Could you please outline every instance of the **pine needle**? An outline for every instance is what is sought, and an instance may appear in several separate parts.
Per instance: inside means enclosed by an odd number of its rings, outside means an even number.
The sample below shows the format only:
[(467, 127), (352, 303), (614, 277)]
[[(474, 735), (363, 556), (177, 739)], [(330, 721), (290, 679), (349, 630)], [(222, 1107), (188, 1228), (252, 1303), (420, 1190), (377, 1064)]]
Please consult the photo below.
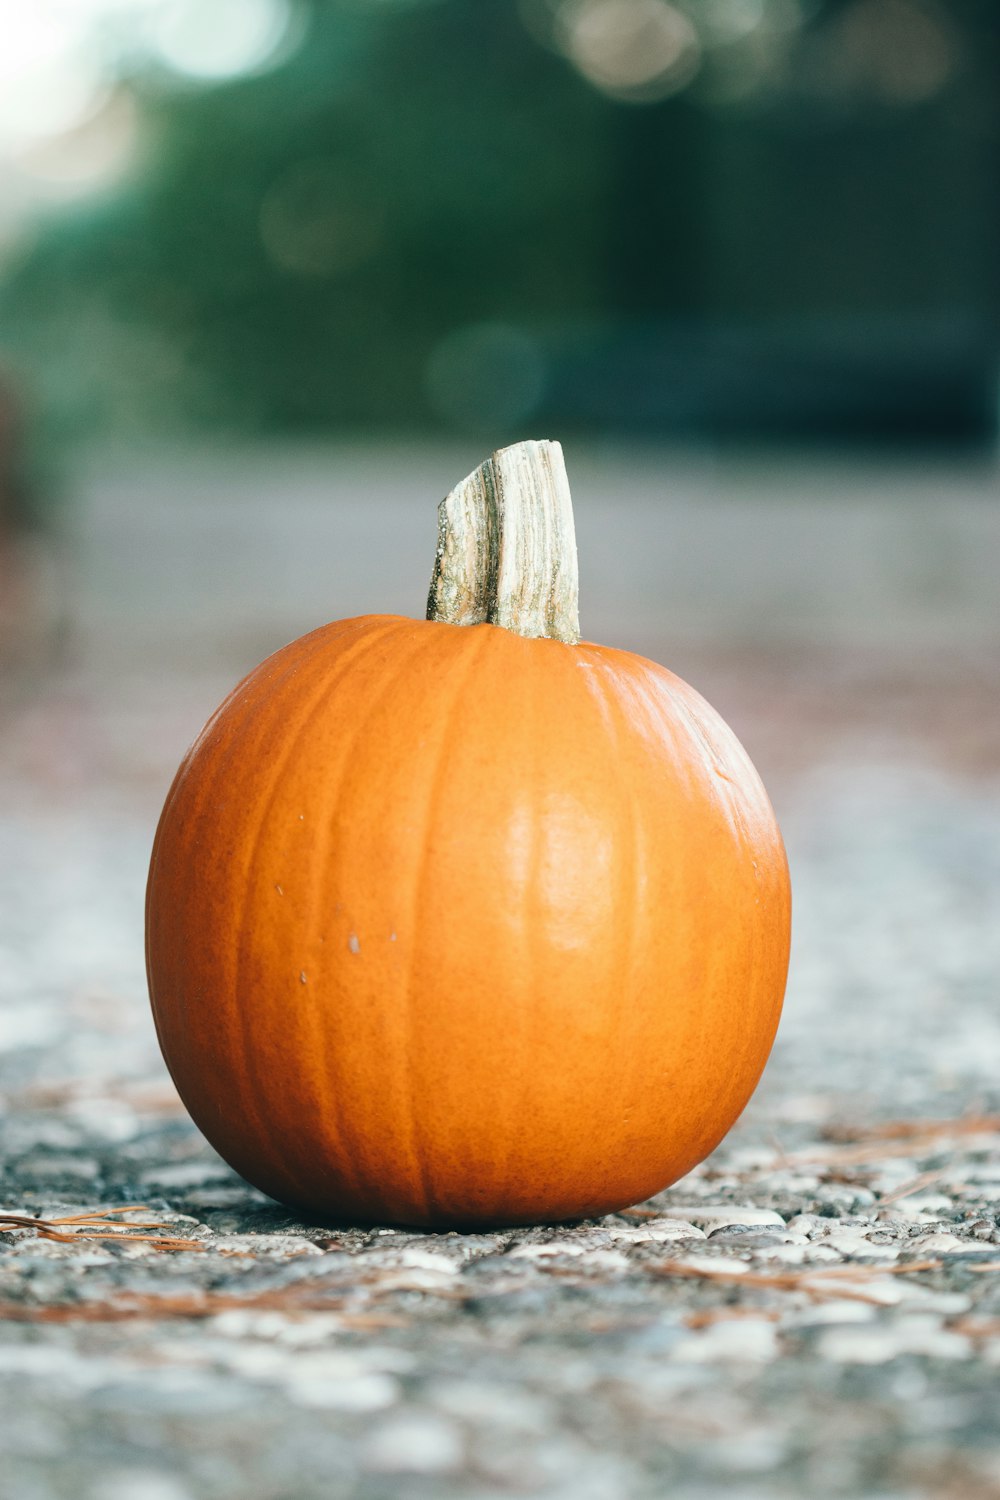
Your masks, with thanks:
[[(115, 1215), (150, 1211), (147, 1205), (130, 1205), (49, 1219), (20, 1214), (0, 1213), (0, 1234), (19, 1230), (32, 1230), (41, 1238), (62, 1243), (79, 1241), (111, 1240), (148, 1243), (158, 1250), (167, 1251), (205, 1250), (203, 1241), (156, 1232), (169, 1230), (170, 1226), (160, 1221), (115, 1223)], [(136, 1229), (155, 1233), (135, 1233)]]
[(728, 1283), (760, 1290), (802, 1292), (816, 1299), (843, 1298), (881, 1305), (880, 1299), (872, 1295), (865, 1285), (886, 1275), (905, 1275), (939, 1269), (943, 1263), (939, 1260), (928, 1260), (887, 1267), (849, 1265), (806, 1268), (801, 1271), (772, 1274), (735, 1269), (720, 1263), (718, 1268), (706, 1265), (693, 1265), (689, 1262), (673, 1260), (647, 1267), (653, 1274), (668, 1278), (690, 1278)]

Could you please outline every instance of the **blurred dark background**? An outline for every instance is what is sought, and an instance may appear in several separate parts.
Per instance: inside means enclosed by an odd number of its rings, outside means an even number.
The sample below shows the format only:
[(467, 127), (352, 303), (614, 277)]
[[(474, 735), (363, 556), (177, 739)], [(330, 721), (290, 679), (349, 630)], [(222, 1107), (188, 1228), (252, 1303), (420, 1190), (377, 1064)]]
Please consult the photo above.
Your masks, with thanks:
[(472, 435), (494, 446), (527, 430), (719, 440), (752, 437), (988, 444), (997, 424), (1000, 114), (1000, 9), (990, 0), (371, 0), (40, 0), (0, 5), (0, 357), (5, 369), (0, 430), (31, 414), (36, 470), (83, 444), (251, 435), (411, 434)]

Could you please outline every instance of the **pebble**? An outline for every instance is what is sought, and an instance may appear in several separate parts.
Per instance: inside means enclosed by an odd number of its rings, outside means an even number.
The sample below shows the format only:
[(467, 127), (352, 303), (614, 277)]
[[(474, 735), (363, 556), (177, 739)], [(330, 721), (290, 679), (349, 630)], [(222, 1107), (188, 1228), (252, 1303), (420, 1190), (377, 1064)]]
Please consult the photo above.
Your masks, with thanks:
[(439, 1268), (431, 1269), (403, 1268), (391, 1269), (380, 1272), (377, 1279), (377, 1284), (380, 1290), (411, 1291), (433, 1293), (449, 1286), (455, 1268), (446, 1272)]
[(367, 1470), (386, 1474), (439, 1475), (453, 1473), (461, 1469), (464, 1459), (464, 1447), (461, 1431), (455, 1423), (433, 1413), (406, 1412), (390, 1418), (379, 1424), (365, 1443), (362, 1452), (362, 1463)]
[(323, 1256), (322, 1249), (303, 1236), (261, 1233), (246, 1235), (219, 1235), (212, 1238), (213, 1251), (236, 1253), (254, 1257), (275, 1258)]
[(799, 1240), (787, 1242), (758, 1249), (755, 1253), (760, 1259), (789, 1266), (808, 1265), (818, 1265), (840, 1261), (842, 1257), (836, 1248), (828, 1245), (824, 1242), (817, 1243)]
[(673, 1349), (673, 1358), (682, 1363), (766, 1363), (776, 1358), (779, 1352), (778, 1331), (773, 1321), (748, 1317), (719, 1321), (681, 1341)]
[(434, 1406), (447, 1414), (464, 1422), (470, 1422), (528, 1435), (544, 1436), (553, 1421), (552, 1403), (548, 1398), (529, 1388), (513, 1384), (490, 1383), (473, 1380), (436, 1380), (427, 1387), (426, 1398)]
[(692, 1270), (717, 1274), (724, 1273), (728, 1276), (734, 1274), (739, 1275), (748, 1272), (751, 1268), (747, 1262), (740, 1260), (696, 1254), (686, 1254), (677, 1258), (677, 1264), (687, 1267)]
[(682, 1219), (665, 1218), (646, 1221), (634, 1227), (611, 1225), (608, 1230), (609, 1239), (616, 1243), (650, 1243), (689, 1239), (706, 1239), (705, 1232), (690, 1222)]
[(291, 1400), (298, 1405), (357, 1414), (367, 1414), (383, 1410), (397, 1403), (401, 1395), (399, 1381), (389, 1374), (372, 1372), (342, 1377), (295, 1368), (286, 1380), (285, 1385)]
[(822, 1244), (825, 1248), (834, 1250), (845, 1259), (857, 1258), (863, 1260), (879, 1259), (884, 1260), (893, 1260), (898, 1258), (901, 1246), (897, 1244), (874, 1242), (864, 1234), (849, 1230), (834, 1230), (824, 1237)]
[(839, 1328), (827, 1330), (820, 1336), (819, 1352), (822, 1357), (837, 1363), (860, 1364), (885, 1364), (902, 1355), (916, 1355), (947, 1361), (966, 1359), (972, 1352), (969, 1339), (963, 1335), (944, 1328), (937, 1316), (905, 1315), (899, 1317), (891, 1324), (880, 1323), (872, 1328)]
[(461, 1270), (461, 1261), (446, 1254), (424, 1249), (420, 1246), (404, 1245), (397, 1248), (386, 1248), (383, 1242), (378, 1248), (366, 1251), (359, 1258), (364, 1266), (372, 1265), (430, 1272), (449, 1277), (456, 1275)]
[(571, 1258), (581, 1270), (601, 1270), (611, 1273), (629, 1269), (629, 1258), (620, 1251), (575, 1244), (571, 1241), (562, 1240), (538, 1244), (529, 1243), (518, 1247), (509, 1253), (507, 1260), (529, 1260), (543, 1265), (549, 1261), (564, 1258)]
[(52, 1009), (20, 1006), (0, 1008), (0, 1053), (20, 1051), (51, 1044), (55, 1040), (62, 1028), (62, 1020)]
[(457, 1274), (461, 1268), (460, 1261), (447, 1255), (411, 1246), (402, 1250), (399, 1255), (399, 1263), (408, 1268), (428, 1270), (451, 1276)]
[(918, 1237), (910, 1241), (907, 1248), (923, 1257), (962, 1255), (989, 1255), (988, 1249), (977, 1241), (973, 1242), (961, 1239), (953, 1234), (943, 1231)]
[(785, 1227), (785, 1220), (775, 1211), (745, 1206), (707, 1205), (689, 1206), (671, 1205), (671, 1216), (690, 1223), (708, 1234), (732, 1226), (746, 1227), (769, 1226)]
[(783, 1326), (809, 1328), (816, 1326), (864, 1323), (870, 1322), (878, 1315), (879, 1309), (870, 1302), (849, 1298), (826, 1298), (822, 1301), (812, 1304), (797, 1311), (791, 1310), (783, 1320)]
[(910, 1195), (894, 1204), (890, 1205), (886, 1211), (892, 1218), (919, 1218), (924, 1215), (947, 1214), (954, 1212), (954, 1199), (942, 1192), (933, 1192)]

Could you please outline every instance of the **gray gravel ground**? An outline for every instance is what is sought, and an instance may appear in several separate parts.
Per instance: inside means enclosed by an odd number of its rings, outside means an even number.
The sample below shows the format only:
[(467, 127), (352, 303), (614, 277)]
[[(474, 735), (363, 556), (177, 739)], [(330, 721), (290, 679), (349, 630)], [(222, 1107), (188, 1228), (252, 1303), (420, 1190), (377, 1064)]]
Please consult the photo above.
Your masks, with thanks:
[[(67, 1242), (15, 1224), (0, 1234), (0, 1498), (8, 1500), (454, 1500), (510, 1495), (562, 1500), (800, 1500), (996, 1500), (1000, 1491), (1000, 776), (995, 603), (975, 565), (952, 567), (954, 635), (943, 640), (925, 611), (854, 640), (858, 618), (898, 587), (893, 559), (924, 556), (930, 544), (901, 495), (884, 522), (890, 542), (870, 584), (847, 591), (846, 619), (820, 626), (804, 604), (768, 635), (705, 626), (642, 595), (640, 548), (615, 563), (646, 613), (645, 636), (593, 631), (659, 655), (702, 687), (740, 732), (768, 780), (786, 835), (796, 892), (795, 951), (785, 1018), (766, 1078), (743, 1119), (710, 1161), (648, 1205), (585, 1224), (461, 1236), (304, 1223), (236, 1179), (186, 1120), (160, 1063), (146, 1004), (141, 951), (142, 894), (153, 821), (174, 761), (206, 712), (275, 624), (266, 607), (213, 647), (189, 647), (198, 590), (173, 611), (124, 481), (100, 480), (80, 510), (70, 654), (52, 658), (45, 604), (7, 662), (0, 726), (0, 1213), (52, 1220), (143, 1203), (107, 1224), (56, 1228)], [(831, 505), (857, 506), (886, 485), (846, 475), (842, 501), (787, 506), (800, 554), (821, 557)], [(976, 556), (987, 527), (980, 477), (956, 476), (949, 556)], [(721, 472), (688, 517), (688, 545), (719, 531), (729, 486), (761, 508), (750, 474)], [(312, 470), (293, 487), (301, 557), (323, 551), (328, 500), (308, 508)], [(746, 619), (774, 592), (775, 565), (767, 551), (741, 564)], [(274, 551), (251, 494), (240, 544), (245, 591), (256, 589), (248, 548)], [(615, 474), (626, 520), (641, 512), (652, 478), (631, 468)], [(226, 495), (203, 477), (204, 506), (227, 550)], [(834, 568), (861, 578), (865, 527)], [(595, 535), (615, 528), (595, 500), (580, 515)], [(135, 566), (107, 561), (131, 524)], [(373, 494), (382, 472), (354, 462)], [(386, 512), (371, 500), (370, 530), (384, 529)], [(926, 630), (917, 661), (906, 646)]]

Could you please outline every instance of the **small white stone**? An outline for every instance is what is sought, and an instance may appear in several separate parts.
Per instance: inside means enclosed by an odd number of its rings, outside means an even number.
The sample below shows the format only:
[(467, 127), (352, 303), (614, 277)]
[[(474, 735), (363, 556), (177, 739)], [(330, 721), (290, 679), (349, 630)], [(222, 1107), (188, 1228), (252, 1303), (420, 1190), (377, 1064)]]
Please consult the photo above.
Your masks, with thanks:
[(576, 1240), (561, 1239), (520, 1245), (509, 1254), (508, 1259), (522, 1259), (541, 1262), (565, 1256), (585, 1261), (588, 1266), (599, 1267), (609, 1270), (628, 1269), (629, 1263), (628, 1258), (619, 1251), (606, 1249)]
[(390, 1418), (373, 1433), (364, 1450), (365, 1468), (376, 1472), (398, 1474), (435, 1474), (452, 1473), (461, 1468), (463, 1461), (463, 1445), (460, 1431), (455, 1424), (432, 1413), (406, 1413)]
[(760, 1226), (778, 1226), (785, 1229), (785, 1222), (780, 1215), (773, 1211), (747, 1206), (709, 1205), (676, 1205), (670, 1204), (670, 1217), (688, 1221), (709, 1234), (717, 1230), (731, 1225)]
[(868, 1259), (894, 1260), (898, 1258), (900, 1251), (900, 1245), (871, 1241), (862, 1233), (850, 1229), (830, 1234), (822, 1242), (823, 1246), (836, 1251), (844, 1258), (862, 1257)]
[(276, 1311), (266, 1311), (262, 1312), (233, 1308), (213, 1316), (206, 1325), (211, 1328), (212, 1332), (223, 1337), (236, 1339), (248, 1337), (270, 1338), (276, 1336), (288, 1321), (286, 1315)]
[(586, 1252), (584, 1260), (586, 1268), (598, 1268), (610, 1272), (629, 1269), (630, 1263), (627, 1256), (619, 1251), (611, 1249), (593, 1249)]
[(51, 1008), (21, 1006), (0, 1009), (0, 1052), (17, 1050), (49, 1043), (61, 1030), (58, 1017)]
[(264, 1234), (220, 1235), (205, 1242), (214, 1251), (228, 1251), (272, 1258), (284, 1258), (323, 1255), (323, 1250), (301, 1235)]
[(97, 1138), (108, 1143), (119, 1144), (134, 1137), (142, 1127), (139, 1117), (128, 1105), (116, 1100), (99, 1097), (93, 1099), (77, 1100), (67, 1106), (66, 1113), (83, 1128), (91, 1139)]
[(763, 1319), (739, 1318), (719, 1321), (683, 1340), (672, 1351), (673, 1358), (680, 1363), (697, 1363), (738, 1362), (767, 1363), (778, 1356), (778, 1334), (774, 1323)]
[(814, 1214), (799, 1214), (787, 1221), (786, 1228), (791, 1231), (803, 1234), (810, 1238), (823, 1237), (836, 1222)]
[(734, 1273), (738, 1275), (746, 1273), (750, 1270), (750, 1266), (743, 1261), (727, 1258), (718, 1258), (708, 1255), (690, 1254), (678, 1257), (676, 1264), (693, 1270), (727, 1276)]
[(837, 1298), (815, 1304), (787, 1316), (784, 1320), (785, 1326), (808, 1327), (812, 1326), (869, 1323), (877, 1316), (878, 1309), (870, 1303), (846, 1298)]
[(437, 1252), (425, 1250), (418, 1246), (404, 1246), (393, 1263), (409, 1268), (433, 1271), (450, 1276), (457, 1274), (460, 1268), (460, 1264), (448, 1256)]
[(230, 1370), (248, 1379), (268, 1382), (281, 1380), (289, 1370), (294, 1357), (288, 1349), (271, 1342), (234, 1342), (220, 1353), (220, 1357)]
[(972, 1306), (972, 1298), (965, 1293), (936, 1291), (919, 1285), (908, 1279), (903, 1290), (903, 1295), (900, 1300), (900, 1307), (910, 1305), (914, 1309), (939, 1314), (945, 1317), (951, 1317), (968, 1312)]
[(608, 1231), (610, 1239), (614, 1242), (640, 1243), (661, 1242), (683, 1239), (706, 1239), (704, 1231), (684, 1220), (673, 1218), (664, 1218), (646, 1221), (634, 1227), (628, 1226), (611, 1226)]
[(296, 1348), (305, 1348), (325, 1343), (342, 1330), (342, 1320), (337, 1314), (316, 1312), (304, 1318), (290, 1317), (280, 1313), (276, 1315), (279, 1322), (271, 1336), (276, 1338), (285, 1345)]
[(323, 1374), (313, 1377), (296, 1369), (286, 1384), (289, 1396), (298, 1405), (360, 1414), (383, 1410), (397, 1402), (401, 1393), (399, 1382), (389, 1374), (372, 1372), (344, 1377)]
[(835, 1362), (872, 1365), (886, 1363), (901, 1355), (920, 1355), (936, 1359), (954, 1360), (967, 1358), (971, 1353), (971, 1346), (967, 1337), (943, 1327), (937, 1316), (920, 1314), (900, 1317), (893, 1323), (866, 1328), (837, 1328), (826, 1331), (819, 1339), (820, 1356)]
[(587, 1246), (577, 1240), (565, 1239), (520, 1244), (508, 1254), (508, 1259), (541, 1260), (563, 1256), (576, 1257), (586, 1254)]
[(822, 1264), (839, 1261), (841, 1257), (835, 1249), (829, 1248), (824, 1244), (815, 1244), (807, 1241), (803, 1243), (796, 1241), (773, 1246), (755, 1247), (754, 1254), (757, 1259), (788, 1265), (799, 1265)]
[(389, 1290), (427, 1292), (432, 1293), (437, 1292), (450, 1285), (450, 1273), (444, 1273), (439, 1270), (401, 1267), (397, 1269), (388, 1269), (378, 1274), (378, 1286), (381, 1291)]
[(940, 1192), (910, 1195), (890, 1205), (887, 1211), (894, 1217), (916, 1218), (924, 1214), (949, 1213), (954, 1212), (954, 1200), (949, 1196)]
[(436, 1381), (427, 1390), (427, 1399), (448, 1415), (466, 1421), (532, 1435), (544, 1436), (553, 1420), (550, 1405), (545, 1397), (519, 1386), (482, 1381), (452, 1379)]
[(908, 1241), (907, 1249), (913, 1252), (917, 1252), (922, 1256), (983, 1254), (985, 1248), (981, 1242), (963, 1240), (952, 1234), (944, 1231), (916, 1237)]
[(953, 1170), (952, 1178), (955, 1182), (967, 1185), (972, 1185), (989, 1190), (988, 1195), (1000, 1197), (1000, 1175), (990, 1163), (975, 1163), (963, 1170), (959, 1164)]
[(924, 1212), (901, 1203), (878, 1209), (877, 1220), (882, 1226), (901, 1226), (917, 1223), (927, 1224), (940, 1222), (940, 1214)]

